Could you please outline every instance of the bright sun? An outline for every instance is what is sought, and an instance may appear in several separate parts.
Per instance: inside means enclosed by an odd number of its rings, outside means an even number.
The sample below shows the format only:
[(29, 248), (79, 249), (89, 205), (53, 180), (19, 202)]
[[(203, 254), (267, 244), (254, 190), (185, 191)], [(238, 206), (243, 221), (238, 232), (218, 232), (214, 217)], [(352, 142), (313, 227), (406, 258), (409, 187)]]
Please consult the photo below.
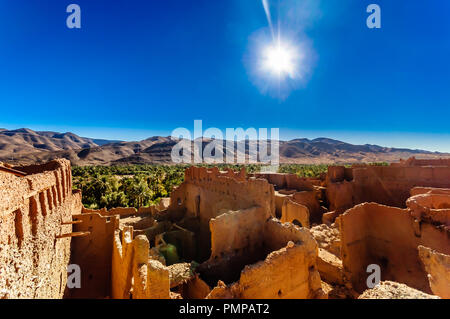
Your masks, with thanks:
[(292, 78), (296, 77), (295, 76), (296, 64), (296, 59), (297, 55), (294, 49), (279, 43), (268, 46), (263, 53), (263, 67), (268, 71), (279, 77), (283, 77), (288, 76)]

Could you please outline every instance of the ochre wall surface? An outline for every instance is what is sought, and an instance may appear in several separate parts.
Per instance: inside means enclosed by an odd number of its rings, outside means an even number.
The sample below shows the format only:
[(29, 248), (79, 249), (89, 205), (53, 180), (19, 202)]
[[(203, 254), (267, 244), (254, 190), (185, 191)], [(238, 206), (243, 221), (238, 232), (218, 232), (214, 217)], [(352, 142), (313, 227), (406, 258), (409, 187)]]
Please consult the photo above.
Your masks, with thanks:
[(81, 270), (81, 288), (77, 289), (71, 289), (66, 297), (75, 298), (105, 298), (111, 296), (111, 278), (112, 256), (114, 232), (118, 228), (119, 222), (118, 216), (105, 217), (97, 213), (85, 213), (72, 216), (74, 220), (83, 221), (73, 227), (75, 232), (90, 232), (87, 236), (72, 238), (71, 259), (71, 263), (79, 265)]
[[(201, 278), (213, 289), (207, 298), (227, 297), (232, 298), (321, 298), (325, 296), (321, 289), (320, 278), (316, 264), (318, 250), (317, 245), (312, 236), (306, 228), (300, 228), (290, 223), (283, 224), (275, 219), (275, 195), (273, 185), (266, 179), (251, 177), (247, 180), (242, 172), (238, 175), (229, 171), (225, 174), (215, 169), (197, 168), (193, 167), (186, 170), (184, 183), (172, 193), (170, 206), (168, 212), (174, 216), (198, 220), (200, 226), (195, 233), (199, 236), (197, 241), (204, 245), (200, 249), (203, 253), (203, 262), (197, 269)], [(312, 191), (298, 194), (298, 198), (314, 209), (317, 202)], [(295, 192), (288, 197), (295, 197)]]
[(209, 225), (210, 220), (222, 214), (222, 210), (229, 210), (234, 211), (259, 206), (271, 216), (275, 216), (275, 203), (274, 190), (273, 186), (264, 179), (245, 179), (245, 174), (239, 174), (233, 175), (233, 172), (222, 173), (216, 168), (211, 169), (192, 167), (185, 170), (185, 182), (178, 187), (171, 195), (171, 203), (168, 209), (169, 214), (180, 215), (186, 218), (191, 218), (196, 220), (198, 224), (198, 229), (196, 229), (198, 247), (197, 248), (199, 262), (207, 260), (210, 256), (211, 252), (211, 235)]
[(72, 233), (72, 224), (63, 224), (72, 220), (72, 214), (81, 213), (81, 193), (72, 191), (71, 173), (70, 162), (66, 160), (56, 160), (43, 165), (38, 165), (16, 168), (28, 174), (24, 177), (18, 177), (0, 171), (0, 298), (62, 298), (66, 289), (67, 271), (70, 255), (70, 248), (71, 238), (57, 238), (58, 236)]
[(232, 254), (237, 251), (248, 255), (253, 254), (254, 251), (262, 248), (261, 232), (263, 232), (265, 223), (268, 217), (263, 209), (259, 207), (255, 207), (238, 211), (227, 211), (215, 218), (211, 219), (210, 223), (211, 235), (211, 258), (217, 258), (227, 254)]
[(323, 211), (316, 196), (316, 192), (314, 191), (303, 191), (299, 192), (295, 192), (292, 196), (292, 200), (297, 203), (303, 205), (307, 207), (309, 212), (309, 216), (310, 222), (314, 222), (316, 223), (321, 221), (322, 217)]
[(431, 289), (434, 294), (442, 298), (450, 299), (450, 255), (440, 253), (427, 247), (419, 246), (419, 255), (421, 260), (424, 265), (426, 272), (429, 274), (428, 277)]
[(450, 167), (444, 166), (422, 166), (364, 166), (351, 168), (352, 172), (350, 175), (344, 167), (329, 167), (327, 182), (327, 196), (329, 203), (330, 211), (337, 210), (341, 212), (355, 205), (366, 202), (374, 202), (385, 205), (403, 208), (410, 195), (410, 190), (416, 186), (450, 188)]
[(289, 198), (286, 198), (283, 203), (282, 210), (281, 222), (289, 222), (297, 224), (300, 223), (299, 226), (309, 228), (310, 226), (309, 217), (310, 219), (309, 210), (307, 206), (298, 203)]
[[(210, 260), (199, 266), (201, 277), (208, 271), (216, 274), (217, 279), (226, 277), (231, 270), (235, 272), (232, 282), (227, 286), (219, 283), (207, 297), (212, 299), (220, 298), (265, 299), (271, 298), (276, 299), (292, 298), (296, 299), (317, 298), (326, 298), (326, 294), (322, 291), (320, 277), (316, 264), (318, 251), (317, 244), (307, 229), (298, 227), (290, 223), (284, 223), (272, 218), (262, 224), (258, 222), (259, 226), (257, 230), (263, 238), (251, 240), (248, 244), (249, 248), (242, 249), (241, 244), (243, 240), (239, 240), (235, 250), (232, 246), (217, 250)], [(230, 226), (225, 217), (222, 223), (212, 226), (213, 238), (215, 232), (226, 233)], [(242, 239), (253, 237), (244, 231), (239, 237)], [(250, 212), (243, 210), (242, 215)], [(256, 213), (256, 210), (249, 213)]]
[(366, 279), (369, 275), (366, 271), (368, 265), (377, 263), (381, 268), (381, 280), (390, 280), (404, 283), (411, 287), (430, 293), (431, 292), (426, 274), (420, 261), (417, 249), (420, 244), (446, 254), (450, 254), (450, 237), (448, 229), (423, 222), (419, 222), (412, 216), (408, 210), (371, 203), (365, 203), (356, 206), (346, 212), (336, 220), (339, 225), (341, 238), (341, 251), (344, 271), (353, 284), (355, 289), (360, 292), (366, 289)]
[(133, 239), (133, 228), (128, 226), (121, 231), (117, 230), (115, 232), (112, 258), (112, 298), (117, 299), (170, 299), (170, 283), (169, 272), (163, 264), (158, 261), (149, 259), (149, 253), (150, 245), (148, 240), (145, 235), (140, 235)]
[[(24, 178), (0, 171), (0, 298), (117, 298), (121, 299), (170, 298), (177, 295), (170, 291), (173, 265), (167, 267), (157, 260), (150, 246), (158, 235), (165, 233), (165, 239), (183, 242), (178, 247), (185, 261), (195, 260), (200, 263), (194, 276), (178, 287), (184, 297), (203, 298), (324, 298), (319, 272), (327, 283), (344, 285), (348, 279), (359, 293), (366, 290), (367, 266), (372, 263), (381, 266), (381, 279), (395, 281), (448, 299), (450, 240), (450, 188), (450, 163), (426, 162), (414, 159), (386, 167), (376, 166), (330, 167), (325, 188), (292, 174), (254, 174), (249, 179), (243, 170), (237, 172), (193, 167), (186, 169), (184, 182), (159, 206), (138, 209), (128, 208), (95, 211), (82, 208), (80, 191), (72, 191), (70, 163), (66, 160), (56, 160), (46, 164), (16, 168), (26, 173)], [(321, 219), (326, 203), (329, 207), (330, 222), (339, 215), (333, 228), (320, 225), (312, 230), (316, 240), (308, 229), (290, 223), (296, 220), (307, 228), (313, 220)], [(68, 263), (78, 264), (81, 269), (81, 289), (66, 289)], [(74, 232), (88, 232), (81, 237), (71, 237)], [(360, 202), (375, 201), (383, 204)]]
[(408, 208), (410, 209), (413, 216), (420, 221), (425, 221), (431, 223), (439, 224), (447, 226), (450, 226), (450, 195), (446, 194), (434, 194), (432, 192), (416, 195), (409, 198), (406, 203)]
[(310, 179), (300, 177), (295, 174), (271, 173), (257, 173), (253, 174), (248, 175), (253, 177), (266, 179), (269, 183), (274, 185), (277, 190), (280, 189), (292, 190), (301, 191), (312, 191), (314, 185)]
[(399, 163), (392, 163), (389, 165), (394, 166), (450, 166), (450, 159), (446, 158), (436, 159), (416, 159), (415, 157), (411, 157), (410, 159), (404, 160), (401, 159)]

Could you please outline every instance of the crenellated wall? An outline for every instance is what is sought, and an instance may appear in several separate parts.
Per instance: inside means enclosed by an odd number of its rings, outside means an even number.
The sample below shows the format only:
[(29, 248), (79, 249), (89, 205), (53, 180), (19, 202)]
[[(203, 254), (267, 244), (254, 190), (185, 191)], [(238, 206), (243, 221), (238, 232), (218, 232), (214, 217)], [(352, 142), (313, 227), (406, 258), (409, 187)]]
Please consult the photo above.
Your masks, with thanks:
[(37, 165), (14, 168), (28, 174), (24, 177), (19, 177), (0, 171), (0, 298), (62, 298), (66, 289), (67, 273), (67, 266), (69, 262), (71, 237), (59, 238), (60, 235), (71, 234), (73, 225), (64, 223), (72, 221), (72, 215), (80, 213), (82, 208), (80, 192), (72, 190), (70, 161), (60, 159), (41, 165)]

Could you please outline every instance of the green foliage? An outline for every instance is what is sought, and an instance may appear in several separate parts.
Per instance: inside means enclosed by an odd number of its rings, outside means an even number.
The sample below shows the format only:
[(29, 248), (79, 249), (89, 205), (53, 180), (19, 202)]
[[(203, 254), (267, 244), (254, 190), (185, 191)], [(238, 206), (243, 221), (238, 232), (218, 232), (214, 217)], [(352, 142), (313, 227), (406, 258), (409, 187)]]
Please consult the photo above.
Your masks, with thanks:
[(328, 167), (329, 166), (324, 164), (316, 165), (291, 164), (282, 164), (279, 169), (279, 172), (282, 173), (296, 174), (300, 177), (315, 178), (319, 178), (322, 174), (327, 172)]
[(375, 163), (371, 163), (368, 165), (377, 166), (388, 166), (390, 165), (386, 162), (373, 162)]
[[(106, 207), (108, 209), (115, 207), (135, 207), (137, 208), (158, 203), (161, 198), (170, 196), (173, 188), (181, 184), (184, 180), (184, 172), (188, 165), (126, 165), (122, 166), (98, 166), (72, 167), (73, 183), (74, 188), (82, 190), (84, 206), (88, 208), (97, 209)], [(328, 165), (315, 165), (281, 164), (279, 170), (282, 173), (292, 173), (302, 177), (318, 178), (322, 173), (326, 173)], [(229, 168), (235, 171), (239, 171), (244, 165), (232, 165), (225, 164), (221, 165), (217, 165), (221, 171)], [(247, 173), (252, 173), (260, 171), (261, 166), (256, 164), (245, 165)], [(216, 165), (198, 165), (205, 167), (212, 167)]]
[(74, 188), (82, 190), (83, 196), (83, 203), (85, 207), (97, 209), (105, 207), (109, 209), (113, 207), (138, 207), (151, 205), (156, 203), (163, 197), (169, 196), (174, 187), (182, 183), (184, 179), (184, 174), (185, 166), (151, 165), (129, 165), (125, 166), (99, 166), (73, 167), (72, 171)]
[[(122, 166), (97, 166), (73, 167), (72, 171), (74, 188), (82, 190), (84, 206), (88, 208), (97, 209), (106, 207), (108, 209), (115, 207), (137, 207), (146, 206), (158, 203), (161, 198), (170, 196), (173, 188), (181, 184), (184, 180), (184, 172), (188, 165), (126, 165)], [(218, 165), (221, 170), (228, 168), (235, 170), (240, 170), (243, 165)], [(259, 171), (259, 165), (246, 165), (247, 172), (255, 172)], [(211, 167), (214, 165), (199, 165), (206, 167)]]
[(175, 245), (171, 244), (164, 244), (166, 245), (162, 245), (159, 247), (159, 251), (164, 257), (168, 266), (180, 262), (180, 259), (177, 252), (177, 248)]

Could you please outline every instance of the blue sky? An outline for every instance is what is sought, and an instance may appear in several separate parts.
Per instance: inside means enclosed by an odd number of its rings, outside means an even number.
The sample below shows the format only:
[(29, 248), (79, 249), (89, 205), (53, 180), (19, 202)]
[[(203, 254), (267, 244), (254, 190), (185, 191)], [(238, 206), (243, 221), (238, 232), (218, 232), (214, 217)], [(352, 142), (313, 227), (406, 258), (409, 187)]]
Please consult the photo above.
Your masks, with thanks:
[[(256, 82), (250, 64), (258, 58), (253, 41), (256, 35), (268, 34), (267, 20), (260, 0), (140, 0), (115, 1), (91, 0), (14, 0), (0, 0), (0, 127), (11, 129), (25, 127), (41, 130), (71, 131), (83, 136), (130, 140), (138, 140), (154, 135), (168, 135), (178, 126), (193, 130), (194, 119), (203, 119), (203, 127), (280, 128), (281, 139), (325, 136), (354, 143), (450, 151), (450, 129), (448, 123), (450, 116), (450, 1), (432, 0), (281, 0), (282, 6), (277, 8), (277, 0), (270, 0), (274, 21), (282, 26), (281, 32), (292, 40), (307, 43), (310, 60), (306, 79), (282, 98), (263, 92)], [(82, 26), (80, 30), (68, 29), (65, 24), (67, 6), (70, 2), (79, 4), (82, 11)], [(371, 3), (379, 4), (382, 11), (382, 28), (374, 31), (366, 27), (366, 6)]]

